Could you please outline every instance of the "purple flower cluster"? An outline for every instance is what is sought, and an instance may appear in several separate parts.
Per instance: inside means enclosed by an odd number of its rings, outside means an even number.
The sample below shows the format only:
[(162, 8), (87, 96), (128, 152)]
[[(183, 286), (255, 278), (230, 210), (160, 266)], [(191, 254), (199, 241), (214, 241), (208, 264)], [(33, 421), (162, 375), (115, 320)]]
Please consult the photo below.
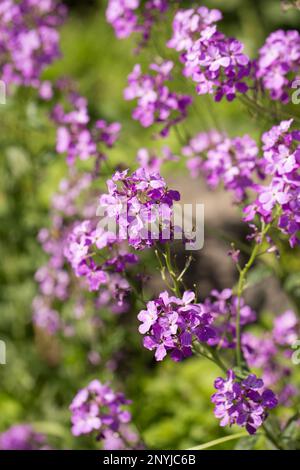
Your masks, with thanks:
[(33, 427), (29, 424), (19, 424), (11, 427), (6, 431), (0, 434), (0, 450), (44, 450), (49, 448), (46, 443), (46, 437), (43, 435), (34, 431)]
[(215, 380), (214, 386), (217, 391), (211, 399), (215, 406), (214, 412), (216, 417), (221, 420), (219, 425), (224, 426), (236, 424), (242, 427), (245, 427), (249, 434), (254, 434), (263, 423), (268, 415), (268, 411), (276, 407), (279, 402), (273, 392), (269, 389), (265, 389), (263, 380), (258, 378), (253, 374), (249, 374), (247, 378), (239, 382), (236, 378), (233, 370), (228, 370), (226, 379), (219, 377)]
[(196, 178), (200, 176), (203, 170), (203, 164), (206, 158), (207, 153), (212, 149), (213, 149), (227, 137), (214, 129), (207, 132), (203, 132), (199, 133), (192, 138), (190, 140), (181, 150), (182, 155), (187, 156), (187, 167), (189, 170), (192, 178)]
[(136, 13), (136, 11), (139, 7), (140, 0), (109, 0), (106, 12), (106, 18), (108, 22), (112, 25), (118, 38), (125, 38), (131, 35), (136, 29), (137, 24), (138, 20)]
[(279, 100), (284, 103), (289, 103), (289, 91), (294, 80), (300, 76), (300, 33), (296, 30), (285, 31), (279, 30), (270, 34), (267, 38), (264, 45), (259, 52), (259, 57), (256, 64), (256, 78), (261, 81), (262, 89), (269, 91), (271, 99), (275, 100)]
[(166, 182), (158, 173), (149, 172), (144, 168), (139, 168), (129, 176), (128, 170), (117, 172), (113, 175), (112, 179), (107, 181), (108, 194), (103, 194), (100, 198), (100, 207), (104, 210), (104, 214), (107, 218), (117, 222), (119, 229), (119, 236), (121, 240), (128, 240), (128, 243), (136, 249), (143, 249), (152, 245), (158, 240), (163, 241), (172, 239), (172, 208), (174, 201), (180, 200), (180, 194), (176, 191), (168, 189)]
[[(95, 305), (98, 310), (104, 307), (108, 308), (112, 313), (119, 314), (127, 312), (129, 310), (130, 306), (128, 295), (131, 291), (131, 287), (128, 281), (124, 276), (124, 274), (117, 272), (109, 272), (109, 281), (105, 285), (101, 285), (99, 290), (99, 294), (96, 300)], [(136, 261), (132, 254), (131, 257), (131, 262)]]
[[(90, 291), (98, 291), (100, 286), (109, 285), (110, 281), (110, 274), (123, 273), (128, 266), (137, 263), (138, 259), (136, 255), (128, 252), (127, 250), (123, 249), (115, 234), (105, 230), (101, 227), (95, 226), (91, 220), (86, 220), (75, 225), (72, 231), (69, 235), (64, 254), (72, 266), (77, 277), (83, 277), (87, 280)], [(119, 286), (118, 292), (114, 288), (114, 293), (119, 302), (123, 301), (125, 296), (130, 290), (128, 282), (116, 282), (115, 278), (114, 283), (115, 288)], [(98, 253), (102, 253), (102, 258), (97, 262)]]
[(290, 346), (298, 339), (300, 332), (300, 324), (299, 320), (295, 314), (292, 310), (286, 310), (282, 315), (275, 317), (274, 322), (273, 332), (273, 336), (275, 343), (281, 346)]
[(41, 82), (41, 75), (44, 69), (60, 56), (59, 43), (59, 35), (57, 28), (64, 22), (66, 15), (66, 7), (59, 2), (55, 0), (42, 1), (38, 0), (22, 0), (17, 2), (14, 0), (2, 0), (0, 6), (0, 78), (8, 85), (12, 84), (30, 86), (37, 88), (43, 87), (43, 82)]
[(78, 392), (74, 398), (70, 406), (71, 413), (72, 431), (74, 436), (96, 433), (97, 439), (103, 441), (104, 449), (115, 450), (119, 450), (128, 448), (128, 441), (131, 441), (132, 445), (136, 444), (138, 440), (137, 434), (130, 432), (128, 424), (131, 420), (131, 414), (125, 407), (131, 402), (125, 398), (124, 394), (114, 392), (108, 384), (102, 384), (97, 380), (93, 380), (89, 385)]
[[(215, 333), (214, 337), (209, 340), (209, 345), (225, 348), (235, 348), (236, 332), (236, 324), (235, 326), (238, 304), (238, 298), (233, 293), (231, 289), (225, 289), (222, 291), (212, 290), (209, 298), (206, 298), (203, 304), (205, 309), (212, 317), (212, 323)], [(240, 299), (240, 323), (242, 327), (250, 323), (256, 322), (256, 313), (245, 303), (243, 299)]]
[(192, 303), (195, 299), (195, 294), (190, 291), (186, 291), (181, 299), (170, 295), (166, 292), (161, 293), (158, 298), (147, 303), (147, 309), (139, 312), (138, 318), (142, 323), (139, 328), (139, 332), (145, 336), (143, 341), (144, 347), (150, 350), (155, 350), (155, 357), (157, 361), (163, 360), (168, 352), (174, 361), (179, 361), (192, 354), (192, 344), (194, 340), (207, 343), (215, 334), (214, 329), (210, 326), (212, 322), (212, 317), (200, 304)]
[[(148, 349), (155, 350), (155, 356), (158, 361), (163, 359), (169, 351), (173, 360), (177, 361), (192, 354), (192, 341), (196, 338), (199, 342), (204, 342), (213, 347), (224, 348), (235, 348), (236, 328), (235, 322), (237, 313), (238, 298), (234, 296), (231, 289), (225, 289), (220, 292), (213, 290), (210, 297), (202, 303), (193, 303), (195, 299), (195, 294), (189, 291), (185, 292), (182, 299), (170, 295), (166, 292), (161, 293), (158, 299), (147, 303), (147, 309), (140, 312), (138, 318), (142, 323), (139, 328), (140, 334), (146, 334), (143, 345)], [(256, 320), (256, 314), (241, 298), (240, 305), (240, 315), (242, 327)]]
[[(88, 217), (96, 213), (96, 208), (90, 201), (87, 205), (85, 200), (87, 196), (84, 196), (89, 189), (92, 182), (91, 174), (85, 173), (79, 176), (76, 172), (72, 172), (68, 178), (61, 181), (58, 192), (53, 195), (51, 209), (51, 220), (52, 224), (50, 229), (42, 228), (39, 233), (38, 239), (49, 259), (45, 265), (38, 269), (35, 275), (35, 279), (39, 286), (39, 294), (34, 298), (32, 306), (33, 310), (33, 321), (35, 325), (51, 334), (55, 333), (62, 328), (62, 323), (57, 308), (58, 303), (63, 303), (69, 298), (71, 286), (71, 277), (69, 271), (66, 267), (65, 249), (69, 235), (73, 228), (74, 223), (72, 219), (76, 217), (80, 218), (84, 216)], [(83, 198), (83, 201), (79, 202)]]
[(103, 120), (99, 120), (91, 124), (91, 119), (88, 111), (87, 100), (73, 91), (68, 94), (69, 105), (71, 106), (71, 110), (66, 112), (61, 104), (57, 104), (52, 111), (52, 118), (58, 127), (57, 132), (57, 138), (56, 149), (58, 153), (67, 155), (67, 164), (74, 165), (76, 159), (86, 160), (93, 156), (97, 162), (104, 159), (105, 155), (102, 149), (99, 150), (98, 145), (101, 144), (109, 148), (113, 146), (119, 135), (122, 126), (117, 122), (109, 124)]
[(153, 25), (168, 8), (168, 0), (147, 0), (142, 7), (140, 0), (109, 0), (106, 12), (106, 20), (113, 26), (117, 38), (121, 39), (126, 38), (134, 32), (140, 33), (142, 37), (141, 45), (146, 44), (150, 37)]
[[(122, 313), (128, 310), (129, 304), (128, 300), (131, 288), (124, 274), (125, 269), (138, 262), (137, 256), (131, 253), (123, 246), (123, 242), (112, 233), (98, 227), (97, 208), (98, 191), (94, 192), (93, 186), (94, 176), (87, 173), (79, 174), (71, 167), (69, 178), (61, 181), (59, 190), (53, 197), (52, 201), (51, 228), (41, 230), (38, 237), (44, 251), (49, 257), (47, 264), (41, 267), (36, 273), (35, 278), (39, 285), (39, 292), (33, 301), (33, 321), (35, 325), (51, 334), (61, 331), (70, 331), (69, 327), (62, 319), (59, 312), (62, 306), (70, 297), (74, 296), (80, 312), (87, 300), (79, 294), (88, 290), (97, 293), (93, 300), (95, 309), (109, 307), (113, 313)], [(76, 308), (75, 304), (73, 319), (77, 319)], [(76, 277), (73, 276), (74, 269)], [(81, 312), (78, 317), (82, 316)]]
[(154, 123), (161, 123), (165, 124), (159, 135), (165, 137), (169, 134), (170, 127), (179, 123), (187, 116), (187, 108), (192, 104), (192, 98), (187, 95), (182, 95), (172, 91), (166, 86), (165, 82), (171, 80), (170, 73), (173, 67), (173, 61), (166, 61), (161, 64), (151, 64), (149, 68), (152, 73), (143, 74), (139, 64), (135, 65), (133, 70), (128, 77), (128, 86), (124, 91), (124, 99), (131, 100), (137, 99), (137, 106), (134, 110), (132, 115), (133, 119), (139, 121), (143, 127), (149, 127)]
[(277, 126), (274, 126), (271, 130), (263, 134), (262, 138), (263, 146), (263, 158), (266, 168), (266, 173), (272, 176), (271, 182), (266, 186), (256, 186), (257, 197), (255, 201), (244, 209), (245, 213), (245, 221), (251, 221), (257, 213), (264, 222), (268, 223), (279, 214), (278, 225), (280, 231), (289, 236), (290, 245), (293, 247), (300, 242), (297, 233), (300, 228), (300, 207), (299, 203), (300, 189), (300, 181), (298, 172), (300, 159), (300, 132), (290, 130), (293, 120), (283, 121)]
[(32, 308), (33, 314), (32, 319), (35, 326), (51, 335), (53, 335), (58, 332), (61, 328), (61, 320), (58, 311), (51, 305), (54, 303), (52, 297), (46, 297), (41, 295), (37, 295), (33, 300), (32, 304)]
[(290, 381), (291, 369), (284, 359), (285, 358), (290, 360), (291, 352), (290, 347), (296, 340), (299, 336), (299, 322), (294, 312), (289, 310), (274, 318), (272, 331), (265, 333), (259, 337), (247, 332), (243, 333), (242, 338), (242, 347), (244, 357), (249, 367), (253, 368), (258, 368), (262, 370), (262, 379), (267, 386), (275, 386), (278, 391), (278, 398), (281, 403), (288, 402), (291, 397), (295, 395), (296, 390), (294, 386)]
[(251, 64), (249, 59), (243, 52), (243, 46), (237, 39), (229, 38), (217, 30), (216, 24), (222, 17), (220, 10), (210, 10), (204, 6), (196, 9), (180, 10), (176, 13), (173, 23), (173, 37), (168, 41), (167, 45), (181, 52), (181, 60), (184, 65), (184, 75), (192, 78), (196, 85), (197, 94), (213, 94), (216, 101), (220, 101), (225, 95), (228, 101), (232, 101), (235, 97), (237, 93), (245, 93), (248, 87), (244, 79), (250, 75)]
[(222, 182), (226, 190), (233, 191), (236, 201), (240, 202), (247, 197), (247, 191), (251, 188), (256, 189), (255, 176), (263, 176), (263, 164), (262, 160), (258, 159), (258, 148), (254, 140), (247, 135), (242, 137), (230, 138), (214, 130), (205, 133), (201, 133), (195, 136), (186, 146), (182, 148), (182, 154), (188, 158), (187, 165), (192, 177), (196, 177), (201, 174), (205, 176), (208, 184), (213, 189)]

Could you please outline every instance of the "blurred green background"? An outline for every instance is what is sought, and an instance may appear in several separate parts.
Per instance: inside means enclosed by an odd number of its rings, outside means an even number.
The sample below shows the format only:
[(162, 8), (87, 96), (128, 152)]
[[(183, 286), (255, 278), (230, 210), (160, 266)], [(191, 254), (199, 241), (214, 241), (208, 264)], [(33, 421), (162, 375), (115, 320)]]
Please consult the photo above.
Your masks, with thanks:
[[(101, 339), (101, 351), (120, 351), (121, 357), (116, 367), (93, 366), (86, 361), (93, 332), (87, 331), (70, 338), (43, 338), (34, 331), (31, 321), (31, 303), (37, 289), (33, 273), (47, 260), (36, 239), (39, 229), (49, 224), (48, 214), (51, 197), (66, 172), (66, 164), (63, 158), (55, 153), (55, 130), (48, 118), (48, 105), (37, 103), (34, 91), (20, 90), (9, 98), (6, 106), (0, 106), (0, 308), (0, 338), (7, 343), (7, 365), (0, 367), (0, 432), (19, 422), (30, 422), (47, 434), (54, 449), (98, 448), (92, 438), (73, 438), (70, 432), (70, 418), (68, 407), (76, 391), (91, 379), (110, 380), (133, 400), (134, 421), (148, 448), (183, 449), (226, 435), (214, 417), (210, 396), (213, 391), (213, 381), (218, 372), (212, 365), (195, 358), (177, 365), (168, 360), (160, 364), (153, 364), (150, 353), (142, 350), (135, 317), (128, 315), (127, 321), (109, 320), (106, 332)], [(139, 147), (160, 147), (166, 143), (152, 139), (152, 130), (144, 130), (131, 118), (132, 104), (121, 99), (127, 76), (136, 62), (147, 65), (158, 53), (167, 58), (177, 57), (163, 45), (170, 34), (170, 25), (167, 21), (158, 25), (149, 47), (136, 57), (133, 53), (135, 38), (118, 42), (104, 17), (105, 1), (67, 1), (70, 11), (69, 18), (62, 30), (62, 58), (45, 73), (45, 78), (53, 79), (66, 74), (76, 80), (80, 93), (88, 98), (92, 115), (111, 121), (121, 121), (123, 129), (120, 141), (111, 154), (112, 163), (122, 162), (127, 166), (134, 166), (136, 152)], [(253, 57), (269, 32), (280, 27), (293, 28), (299, 26), (299, 12), (292, 10), (283, 14), (279, 0), (232, 0), (220, 1), (205, 1), (206, 6), (219, 8), (224, 12), (223, 30), (243, 41), (249, 54)], [(214, 104), (208, 97), (199, 97), (182, 131), (189, 135), (218, 125), (232, 136), (247, 133), (256, 138), (270, 124), (260, 117), (251, 115), (239, 102)], [(175, 179), (186, 173), (183, 163), (169, 164), (166, 171)], [(174, 81), (173, 88), (193, 94), (193, 85), (182, 78)], [(286, 256), (287, 272), (298, 271), (300, 262)], [(175, 133), (166, 140), (175, 153), (180, 149)], [(299, 277), (295, 281), (295, 297), (299, 298)], [(221, 448), (232, 448), (238, 444), (234, 440)], [(237, 445), (247, 449), (247, 441), (242, 441)]]

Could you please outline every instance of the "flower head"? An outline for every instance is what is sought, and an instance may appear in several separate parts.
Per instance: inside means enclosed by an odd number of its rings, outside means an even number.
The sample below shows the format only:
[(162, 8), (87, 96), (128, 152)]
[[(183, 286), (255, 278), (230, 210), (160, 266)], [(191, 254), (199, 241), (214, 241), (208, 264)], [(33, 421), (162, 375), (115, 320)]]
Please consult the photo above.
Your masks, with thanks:
[(228, 101), (232, 101), (235, 97), (237, 93), (245, 93), (248, 87), (244, 79), (249, 76), (251, 67), (250, 61), (243, 51), (243, 45), (237, 40), (226, 36), (218, 31), (216, 23), (222, 18), (220, 10), (210, 10), (204, 6), (196, 9), (180, 10), (176, 13), (173, 23), (173, 36), (168, 43), (168, 46), (182, 52), (181, 59), (184, 65), (184, 75), (191, 77), (196, 84), (196, 89), (199, 94), (213, 94), (216, 101), (220, 101), (224, 95)]
[(221, 420), (219, 425), (224, 426), (236, 424), (242, 427), (245, 427), (249, 434), (254, 434), (267, 418), (268, 414), (268, 410), (277, 406), (278, 402), (273, 392), (269, 389), (265, 389), (263, 380), (258, 378), (253, 374), (249, 374), (247, 378), (241, 381), (238, 381), (233, 371), (229, 369), (226, 380), (220, 377), (216, 379), (214, 385), (217, 392), (213, 395), (211, 399), (215, 406), (214, 412), (216, 417)]
[(256, 76), (260, 81), (264, 90), (267, 90), (270, 94), (271, 99), (275, 100), (279, 100), (284, 103), (289, 102), (289, 91), (293, 82), (300, 70), (300, 36), (298, 31), (294, 30), (285, 31), (278, 30), (271, 33), (267, 38), (264, 44), (260, 50), (256, 66)]
[(263, 134), (262, 138), (263, 146), (263, 159), (266, 174), (271, 175), (271, 180), (267, 186), (261, 185), (257, 185), (254, 189), (257, 195), (256, 200), (244, 209), (246, 221), (253, 220), (256, 213), (266, 224), (274, 220), (280, 231), (288, 235), (290, 244), (292, 247), (300, 243), (297, 234), (300, 228), (300, 181), (298, 172), (300, 160), (300, 147), (299, 143), (300, 139), (299, 132), (290, 129), (293, 121), (288, 121), (282, 121), (278, 126), (274, 126), (271, 130)]
[(104, 446), (106, 449), (115, 448), (126, 448), (127, 437), (131, 436), (133, 442), (136, 441), (136, 435), (130, 432), (128, 425), (131, 420), (131, 415), (127, 408), (130, 401), (125, 398), (124, 394), (118, 392), (114, 392), (108, 384), (102, 384), (97, 380), (93, 380), (89, 385), (78, 392), (74, 398), (70, 406), (71, 414), (72, 430), (73, 436), (79, 436), (85, 434), (90, 434), (95, 432), (98, 440), (104, 441)]
[(150, 350), (155, 350), (155, 357), (157, 361), (161, 361), (169, 352), (173, 361), (178, 361), (192, 354), (192, 343), (195, 339), (201, 342), (208, 342), (209, 339), (214, 337), (215, 332), (211, 326), (212, 318), (210, 314), (205, 311), (204, 307), (199, 304), (193, 303), (196, 295), (190, 291), (186, 291), (181, 299), (170, 295), (166, 292), (161, 293), (158, 298), (147, 303), (147, 309), (139, 312), (138, 318), (141, 323), (139, 330), (141, 334), (145, 335), (144, 340), (144, 347)]
[(231, 138), (214, 130), (209, 132), (197, 134), (182, 150), (183, 155), (187, 157), (187, 166), (191, 173), (192, 177), (196, 177), (202, 174), (211, 188), (215, 188), (222, 182), (225, 189), (234, 193), (235, 200), (239, 202), (243, 201), (247, 196), (247, 192), (251, 189), (256, 187), (255, 177), (263, 175), (264, 165), (262, 160), (258, 158), (258, 148), (254, 140), (247, 135), (241, 137)]
[(136, 249), (142, 249), (153, 245), (156, 240), (165, 241), (171, 239), (173, 230), (172, 223), (172, 207), (174, 202), (180, 200), (180, 195), (177, 191), (171, 190), (167, 187), (166, 181), (157, 173), (144, 168), (140, 168), (130, 175), (128, 174), (128, 170), (121, 172), (117, 172), (113, 175), (112, 179), (107, 181), (108, 193), (100, 196), (100, 205), (107, 217), (111, 218), (117, 222), (119, 229), (119, 236), (121, 240), (128, 239), (128, 243)]
[(109, 0), (106, 12), (106, 16), (107, 22), (111, 24), (114, 29), (117, 38), (121, 39), (129, 37), (133, 33), (139, 33), (142, 37), (139, 47), (144, 46), (149, 40), (154, 23), (160, 19), (161, 19), (163, 13), (168, 9), (169, 5), (168, 0), (148, 0), (141, 5), (140, 0)]
[(245, 303), (243, 299), (238, 300), (237, 296), (233, 294), (232, 289), (225, 289), (222, 291), (212, 290), (210, 297), (206, 298), (204, 302), (205, 309), (212, 317), (212, 324), (215, 331), (215, 336), (208, 341), (211, 346), (216, 346), (224, 348), (234, 348), (236, 339), (236, 320), (238, 304), (239, 302), (240, 316), (240, 323), (242, 327), (256, 320), (256, 313)]
[(57, 29), (64, 21), (66, 16), (66, 7), (58, 1), (54, 0), (45, 1), (33, 0), (22, 0), (17, 2), (13, 0), (6, 0), (1, 2), (0, 9), (0, 23), (1, 27), (0, 36), (0, 49), (1, 53), (0, 64), (0, 79), (4, 81), (8, 85), (12, 84), (28, 86), (40, 89), (40, 94), (45, 97), (51, 96), (51, 88), (49, 91), (49, 82), (42, 82), (41, 77), (43, 70), (60, 56), (59, 39), (60, 41), (59, 33)]
[(155, 64), (150, 64), (150, 69), (151, 73), (143, 74), (140, 65), (135, 65), (134, 69), (128, 77), (128, 86), (123, 93), (126, 100), (132, 100), (137, 99), (137, 106), (134, 110), (132, 115), (133, 119), (138, 120), (143, 127), (149, 127), (154, 123), (162, 123), (164, 126), (160, 133), (164, 137), (168, 135), (170, 127), (180, 122), (186, 117), (188, 108), (192, 102), (192, 98), (187, 95), (182, 95), (175, 92), (171, 92), (165, 82), (171, 79), (170, 73), (173, 67), (173, 61), (166, 61), (159, 65)]
[(64, 90), (64, 95), (67, 99), (67, 108), (72, 108), (67, 110), (60, 104), (56, 105), (52, 111), (51, 117), (57, 126), (56, 145), (57, 152), (61, 154), (66, 154), (67, 164), (74, 165), (76, 159), (86, 160), (93, 156), (98, 162), (105, 158), (104, 148), (111, 148), (117, 140), (119, 136), (121, 128), (120, 124), (116, 122), (109, 124), (103, 120), (98, 120), (93, 123), (89, 114), (87, 100), (72, 90), (65, 90), (64, 84), (58, 84), (58, 88)]
[(33, 428), (30, 424), (19, 424), (11, 427), (0, 435), (0, 450), (41, 450), (49, 448), (46, 444), (46, 437), (42, 434), (35, 432)]

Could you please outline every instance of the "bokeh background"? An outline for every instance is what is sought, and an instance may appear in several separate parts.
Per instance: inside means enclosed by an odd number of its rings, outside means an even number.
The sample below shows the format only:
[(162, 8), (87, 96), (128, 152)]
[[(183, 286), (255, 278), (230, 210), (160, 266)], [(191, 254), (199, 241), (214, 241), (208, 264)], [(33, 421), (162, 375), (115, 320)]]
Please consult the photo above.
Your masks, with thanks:
[[(168, 360), (154, 365), (151, 353), (143, 350), (135, 316), (129, 312), (124, 317), (114, 316), (105, 311), (97, 312), (105, 325), (98, 335), (83, 321), (72, 337), (49, 337), (32, 326), (32, 300), (37, 290), (33, 273), (47, 260), (36, 239), (39, 228), (48, 226), (51, 196), (66, 173), (66, 162), (55, 153), (55, 130), (49, 119), (47, 105), (37, 102), (35, 93), (29, 90), (20, 90), (0, 106), (0, 337), (7, 344), (7, 365), (0, 365), (0, 432), (19, 422), (29, 422), (48, 435), (52, 446), (57, 449), (98, 448), (92, 438), (75, 438), (71, 436), (68, 406), (77, 390), (94, 378), (110, 381), (132, 399), (133, 420), (148, 447), (155, 449), (184, 449), (225, 435), (214, 416), (210, 396), (213, 391), (213, 382), (218, 372), (214, 366), (199, 359), (190, 359), (178, 365)], [(140, 125), (131, 119), (132, 103), (123, 100), (122, 95), (127, 76), (136, 62), (147, 64), (158, 54), (166, 58), (176, 57), (163, 46), (170, 33), (168, 22), (156, 25), (155, 40), (137, 58), (132, 52), (135, 40), (118, 41), (105, 19), (106, 1), (70, 1), (66, 2), (70, 10), (68, 20), (62, 29), (62, 58), (46, 71), (45, 78), (54, 79), (62, 75), (72, 76), (76, 80), (80, 93), (88, 98), (92, 115), (122, 123), (123, 129), (120, 141), (110, 156), (112, 164), (122, 161), (124, 166), (134, 166), (137, 150), (141, 147), (160, 149), (163, 142), (152, 140), (152, 130), (141, 129)], [(164, 174), (170, 183), (181, 191), (185, 202), (205, 202), (206, 228), (205, 247), (193, 262), (189, 283), (200, 285), (200, 295), (204, 297), (212, 288), (232, 287), (236, 275), (233, 264), (226, 255), (232, 238), (243, 241), (246, 233), (237, 208), (232, 206), (230, 197), (221, 190), (209, 192), (202, 180), (191, 182), (182, 157), (179, 162), (166, 164)], [(298, 28), (300, 12), (293, 10), (284, 13), (279, 0), (216, 0), (203, 2), (209, 7), (220, 8), (224, 14), (222, 29), (245, 43), (248, 54), (253, 57), (271, 30)], [(268, 318), (270, 313), (280, 313), (293, 302), (300, 305), (300, 259), (286, 249), (283, 258), (283, 265), (279, 281), (272, 277), (272, 268), (257, 266), (252, 275), (248, 301)], [(222, 128), (232, 136), (247, 133), (256, 139), (270, 124), (267, 119), (251, 114), (238, 100), (216, 104), (208, 97), (199, 97), (183, 132), (191, 136), (197, 132), (214, 127)], [(174, 81), (173, 88), (193, 94), (193, 85), (182, 78)], [(171, 134), (166, 143), (179, 155), (180, 145), (177, 134)], [(247, 448), (250, 439), (223, 444), (222, 448)], [(161, 288), (158, 272), (149, 285), (149, 297)], [(101, 356), (100, 364), (94, 365), (87, 359), (92, 346)], [(143, 260), (148, 267), (155, 264), (155, 258), (147, 254)], [(72, 304), (68, 303), (63, 314), (72, 316)], [(259, 436), (255, 446), (261, 448)]]

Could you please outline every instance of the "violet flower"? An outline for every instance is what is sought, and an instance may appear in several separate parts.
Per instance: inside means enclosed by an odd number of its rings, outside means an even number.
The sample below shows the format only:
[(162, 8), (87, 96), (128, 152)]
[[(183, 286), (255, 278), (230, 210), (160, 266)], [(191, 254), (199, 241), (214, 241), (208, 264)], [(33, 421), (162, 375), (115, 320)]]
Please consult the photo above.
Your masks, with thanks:
[(212, 320), (212, 316), (206, 311), (202, 305), (193, 303), (195, 296), (194, 292), (186, 291), (183, 295), (182, 299), (172, 296), (165, 292), (161, 293), (158, 298), (147, 303), (147, 309), (139, 312), (138, 319), (142, 323), (139, 328), (139, 332), (145, 336), (143, 342), (145, 348), (151, 350), (155, 350), (155, 357), (157, 361), (163, 360), (169, 352), (173, 361), (179, 361), (186, 357), (192, 355), (192, 344), (194, 340), (207, 343), (209, 339), (213, 338), (215, 334), (214, 330), (211, 326)]
[(245, 93), (248, 89), (245, 79), (250, 75), (251, 65), (249, 58), (243, 52), (244, 47), (236, 38), (229, 38), (218, 31), (216, 23), (223, 17), (219, 10), (210, 10), (204, 6), (196, 9), (180, 10), (175, 14), (173, 25), (173, 37), (168, 41), (167, 45), (181, 52), (181, 60), (184, 65), (184, 75), (192, 78), (196, 85), (196, 90), (198, 94), (213, 94), (216, 101), (220, 101), (224, 95), (230, 102), (235, 98), (237, 93)]
[(155, 123), (163, 123), (163, 128), (159, 134), (163, 137), (167, 136), (171, 127), (182, 121), (187, 115), (187, 110), (192, 102), (192, 98), (187, 95), (182, 95), (175, 92), (171, 92), (165, 82), (171, 80), (170, 73), (173, 67), (173, 61), (166, 61), (159, 65), (155, 64), (151, 64), (149, 68), (152, 73), (143, 74), (139, 64), (135, 65), (134, 69), (128, 77), (128, 86), (124, 91), (124, 96), (125, 100), (137, 100), (137, 106), (134, 110), (132, 115), (133, 119), (139, 121), (143, 127), (149, 127)]
[(98, 441), (103, 441), (105, 449), (113, 450), (116, 449), (127, 449), (130, 441), (133, 447), (137, 443), (138, 439), (137, 435), (130, 430), (129, 424), (131, 420), (131, 415), (127, 408), (130, 401), (126, 399), (123, 393), (118, 392), (114, 392), (108, 384), (102, 384), (97, 380), (93, 380), (89, 385), (78, 392), (74, 398), (70, 406), (71, 413), (72, 431), (73, 435), (77, 437), (81, 435), (95, 433), (96, 437)]
[(35, 432), (33, 428), (30, 424), (19, 424), (11, 427), (0, 435), (0, 450), (43, 450), (50, 449), (47, 443), (46, 436), (40, 433)]
[(258, 378), (253, 374), (248, 375), (248, 377), (240, 382), (237, 380), (233, 371), (229, 369), (226, 380), (220, 377), (216, 379), (214, 385), (217, 391), (211, 399), (215, 406), (214, 412), (216, 417), (221, 420), (219, 425), (224, 426), (236, 424), (241, 427), (245, 427), (249, 434), (254, 434), (267, 418), (269, 410), (277, 407), (278, 401), (273, 392), (269, 389), (265, 389), (263, 380)]

